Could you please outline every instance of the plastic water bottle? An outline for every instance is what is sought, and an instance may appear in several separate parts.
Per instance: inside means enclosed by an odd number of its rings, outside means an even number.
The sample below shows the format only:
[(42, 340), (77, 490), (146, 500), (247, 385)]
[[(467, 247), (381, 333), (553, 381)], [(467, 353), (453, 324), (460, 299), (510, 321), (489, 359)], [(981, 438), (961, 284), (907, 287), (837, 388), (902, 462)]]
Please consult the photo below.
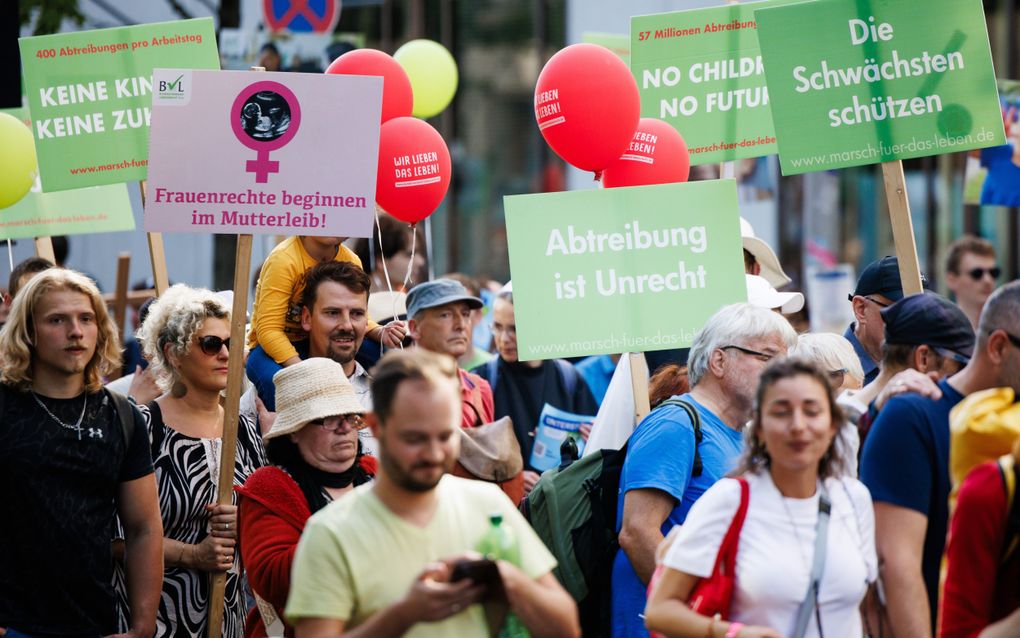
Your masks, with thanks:
[[(520, 547), (512, 529), (508, 526), (503, 524), (503, 516), (499, 514), (493, 514), (489, 516), (490, 526), (477, 545), (476, 550), (491, 560), (504, 560), (513, 564), (517, 567), (521, 567)], [(507, 616), (500, 631), (499, 638), (530, 638), (530, 634), (518, 617), (511, 612)]]

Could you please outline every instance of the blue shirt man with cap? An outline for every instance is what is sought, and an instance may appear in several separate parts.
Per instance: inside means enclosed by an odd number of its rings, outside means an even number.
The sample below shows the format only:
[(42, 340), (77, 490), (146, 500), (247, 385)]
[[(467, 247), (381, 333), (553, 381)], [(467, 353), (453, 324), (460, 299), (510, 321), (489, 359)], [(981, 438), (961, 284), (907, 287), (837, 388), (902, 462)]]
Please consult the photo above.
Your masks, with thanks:
[[(466, 352), (471, 338), (471, 311), (483, 307), (482, 300), (471, 295), (461, 283), (452, 279), (437, 279), (414, 286), (407, 294), (406, 303), (409, 333), (418, 347), (458, 359)], [(494, 406), (492, 390), (488, 382), (477, 375), (458, 368), (461, 385), (462, 409), (462, 427), (470, 428), (494, 421)]]
[(940, 566), (948, 527), (950, 412), (967, 395), (987, 388), (1008, 386), (1020, 391), (1020, 339), (1016, 335), (1017, 318), (1020, 314), (1020, 282), (1013, 282), (993, 294), (982, 312), (976, 337), (972, 335), (966, 315), (943, 298), (933, 294), (915, 295), (900, 302), (883, 313), (887, 324), (887, 352), (900, 345), (912, 347), (913, 359), (942, 356), (944, 372), (956, 366), (948, 361), (970, 358), (963, 370), (938, 382), (940, 397), (928, 397), (911, 392), (890, 399), (879, 414), (864, 445), (861, 463), (861, 479), (871, 492), (875, 509), (877, 549), (893, 635), (925, 638), (934, 635), (938, 607)]
[(887, 256), (868, 265), (859, 277), (855, 290), (848, 297), (852, 304), (855, 322), (850, 324), (843, 336), (851, 343), (860, 361), (865, 374), (865, 385), (871, 383), (878, 375), (884, 337), (884, 322), (881, 315), (881, 311), (904, 297), (901, 283), (897, 257)]

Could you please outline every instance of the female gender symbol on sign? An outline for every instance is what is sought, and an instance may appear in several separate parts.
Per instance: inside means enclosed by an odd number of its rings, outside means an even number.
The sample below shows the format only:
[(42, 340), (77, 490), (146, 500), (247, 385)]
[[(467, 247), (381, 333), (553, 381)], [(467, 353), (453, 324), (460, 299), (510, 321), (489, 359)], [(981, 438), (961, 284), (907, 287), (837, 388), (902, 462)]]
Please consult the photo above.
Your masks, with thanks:
[(300, 105), (294, 93), (284, 85), (271, 81), (258, 81), (244, 88), (236, 97), (230, 110), (231, 127), (235, 136), (245, 146), (257, 152), (256, 160), (246, 160), (246, 171), (254, 173), (256, 183), (266, 183), (270, 173), (279, 173), (279, 162), (269, 160), (269, 153), (281, 148), (291, 141), (300, 126)]

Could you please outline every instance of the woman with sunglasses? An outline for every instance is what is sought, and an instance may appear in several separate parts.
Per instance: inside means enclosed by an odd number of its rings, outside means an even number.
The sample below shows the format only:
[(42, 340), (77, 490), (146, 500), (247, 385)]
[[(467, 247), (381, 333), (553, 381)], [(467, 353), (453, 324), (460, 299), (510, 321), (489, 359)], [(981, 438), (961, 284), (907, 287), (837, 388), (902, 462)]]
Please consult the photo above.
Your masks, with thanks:
[(266, 448), (271, 465), (255, 472), (237, 492), (242, 495), (240, 503), (241, 552), (251, 586), (259, 604), (249, 615), (245, 636), (293, 636), (293, 629), (281, 621), (289, 590), (291, 566), (301, 533), (310, 516), (330, 502), (342, 497), (375, 476), (377, 465), (375, 458), (362, 452), (357, 431), (365, 427), (362, 407), (340, 364), (328, 358), (310, 358), (277, 372), (274, 377), (277, 413), (271, 429), (265, 434)]
[[(747, 449), (735, 474), (740, 480), (729, 478), (718, 481), (695, 503), (664, 559), (665, 569), (650, 594), (645, 612), (646, 627), (670, 638), (688, 637), (743, 638), (855, 638), (862, 635), (861, 602), (877, 575), (873, 509), (868, 491), (859, 481), (841, 475), (840, 461), (833, 442), (843, 420), (826, 374), (803, 359), (786, 359), (770, 364), (761, 375), (753, 418), (746, 433)], [(699, 581), (711, 576), (722, 541), (745, 498), (746, 486), (746, 516), (738, 534), (734, 588), (728, 620), (699, 614), (686, 604)]]
[[(156, 637), (206, 636), (211, 572), (227, 572), (222, 635), (229, 638), (242, 637), (246, 609), (240, 565), (236, 555), (237, 533), (236, 505), (217, 505), (217, 487), (221, 458), (224, 412), (220, 404), (221, 392), (226, 388), (229, 356), (230, 315), (222, 299), (212, 292), (179, 284), (168, 289), (152, 306), (139, 336), (153, 375), (166, 394), (141, 408), (149, 427), (164, 530), (164, 582), (157, 618)], [(240, 485), (257, 469), (268, 463), (256, 424), (243, 416), (239, 419), (236, 454), (233, 461), (235, 484)]]

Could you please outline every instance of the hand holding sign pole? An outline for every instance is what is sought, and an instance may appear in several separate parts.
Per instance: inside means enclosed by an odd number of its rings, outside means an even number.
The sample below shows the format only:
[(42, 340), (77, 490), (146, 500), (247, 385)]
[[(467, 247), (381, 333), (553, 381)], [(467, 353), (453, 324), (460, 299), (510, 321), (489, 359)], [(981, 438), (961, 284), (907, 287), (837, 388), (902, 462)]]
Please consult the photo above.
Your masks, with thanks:
[[(290, 89), (277, 82), (260, 81), (246, 87), (237, 95), (229, 112), (231, 130), (242, 145), (257, 151), (256, 160), (247, 160), (245, 170), (255, 174), (255, 183), (268, 182), (268, 174), (279, 172), (279, 162), (269, 160), (269, 153), (286, 145), (296, 134), (300, 121), (300, 108), (297, 98)], [(237, 234), (235, 260), (228, 368), (220, 467), (217, 485), (217, 502), (222, 505), (232, 504), (237, 437), (240, 410), (239, 405), (244, 367), (245, 330), (248, 302), (248, 278), (250, 270), (253, 237), (251, 233)], [(226, 572), (211, 572), (208, 638), (221, 638), (225, 599)], [(265, 72), (265, 67), (252, 67), (252, 71)]]

